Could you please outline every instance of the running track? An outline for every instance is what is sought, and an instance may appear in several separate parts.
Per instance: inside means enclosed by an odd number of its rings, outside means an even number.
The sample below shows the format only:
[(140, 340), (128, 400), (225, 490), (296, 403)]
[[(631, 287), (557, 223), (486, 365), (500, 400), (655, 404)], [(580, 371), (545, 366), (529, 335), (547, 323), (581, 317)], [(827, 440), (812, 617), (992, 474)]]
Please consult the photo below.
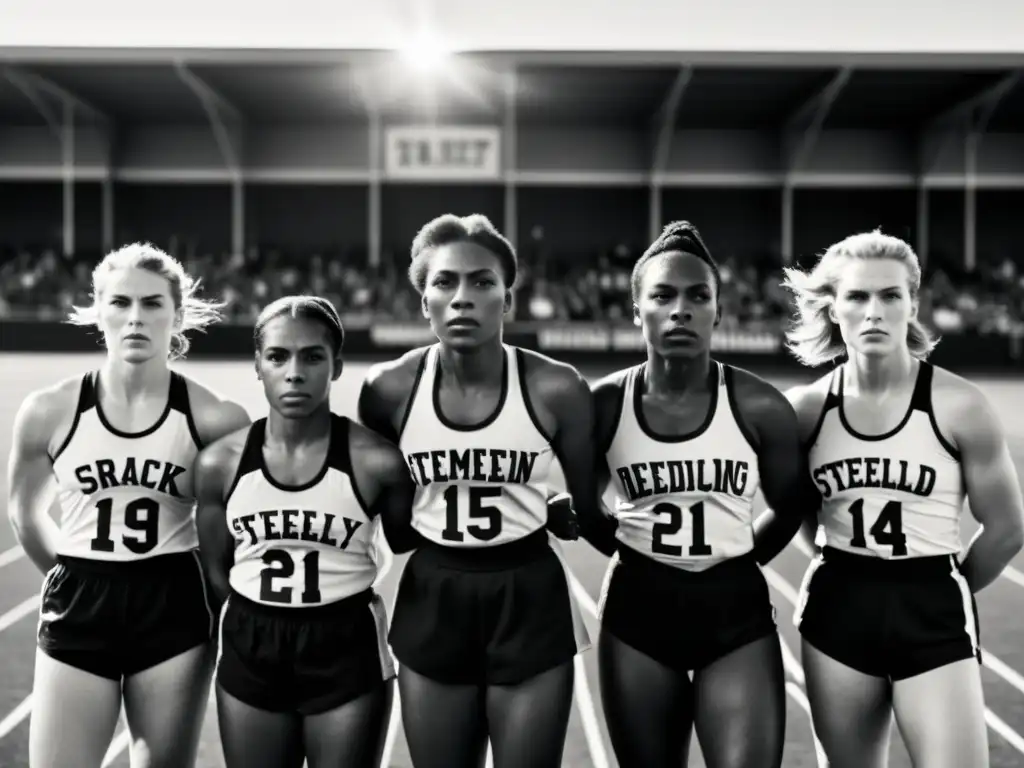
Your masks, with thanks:
[[(983, 673), (993, 768), (1024, 766), (1024, 559), (1021, 555), (1011, 571), (979, 596), (985, 664)], [(5, 517), (0, 523), (0, 744), (0, 766), (11, 768), (26, 766), (37, 598), (42, 578), (21, 553)], [(785, 767), (816, 766), (799, 656), (799, 638), (791, 623), (796, 592), (808, 560), (796, 547), (790, 547), (766, 570), (784, 642), (787, 672), (787, 738)], [(563, 764), (570, 768), (616, 766), (601, 712), (595, 653), (591, 651), (576, 659), (576, 691)], [(0, 452), (6, 465), (13, 415), (22, 399), (30, 390), (100, 362), (97, 355), (2, 355), (0, 363), (7, 374), (0, 396)], [(180, 369), (221, 392), (230, 393), (255, 415), (266, 409), (249, 363), (196, 362), (183, 364)], [(572, 543), (563, 548), (575, 578), (574, 587), (594, 639), (597, 635), (595, 605), (605, 567), (604, 558), (584, 544)], [(981, 384), (1002, 414), (1018, 466), (1024, 476), (1024, 412), (1013, 410), (1012, 393), (1021, 383), (1010, 381), (986, 381)], [(333, 406), (338, 412), (353, 416), (355, 397), (366, 366), (349, 364), (333, 392)], [(223, 767), (213, 704), (208, 708), (198, 764), (202, 768)], [(386, 766), (411, 766), (401, 729), (396, 700), (386, 754)], [(121, 727), (113, 742), (105, 765), (128, 768), (127, 737)], [(396, 558), (380, 589), (390, 605), (405, 558)], [(894, 727), (892, 768), (909, 768), (910, 764)], [(695, 739), (690, 766), (704, 766)], [(973, 525), (967, 523), (965, 537), (973, 534)], [(6, 499), (5, 472), (0, 484)]]

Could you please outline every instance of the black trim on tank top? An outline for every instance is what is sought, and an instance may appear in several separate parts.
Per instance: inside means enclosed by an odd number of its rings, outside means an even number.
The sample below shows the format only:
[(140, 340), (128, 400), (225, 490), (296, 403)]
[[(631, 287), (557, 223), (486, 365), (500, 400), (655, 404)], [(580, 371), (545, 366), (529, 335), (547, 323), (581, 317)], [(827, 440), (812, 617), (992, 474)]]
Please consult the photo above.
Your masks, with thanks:
[(638, 425), (645, 435), (657, 442), (664, 443), (682, 443), (695, 439), (703, 434), (711, 426), (717, 411), (719, 399), (720, 380), (719, 365), (713, 360), (708, 375), (709, 390), (711, 394), (708, 410), (703, 422), (692, 432), (679, 436), (662, 435), (655, 432), (646, 420), (643, 411), (643, 386), (647, 369), (647, 363), (640, 364), (637, 369), (633, 383), (633, 404), (634, 416)]
[(122, 431), (114, 427), (108, 420), (102, 409), (101, 400), (99, 393), (99, 371), (94, 373), (94, 403), (98, 418), (104, 428), (114, 436), (125, 439), (136, 439), (146, 437), (155, 432), (164, 424), (172, 409), (172, 395), (174, 388), (174, 374), (172, 371), (169, 379), (167, 399), (165, 407), (162, 413), (155, 423), (149, 427), (134, 433)]
[(373, 519), (370, 508), (360, 490), (352, 462), (351, 437), (352, 421), (345, 417), (332, 413), (332, 430), (331, 445), (329, 451), (329, 466), (346, 475), (349, 479), (351, 489), (360, 507), (369, 519)]
[(532, 404), (527, 383), (525, 367), (525, 355), (522, 349), (518, 348), (513, 348), (516, 357), (517, 373), (521, 399), (529, 417), (534, 427), (542, 437), (550, 443), (553, 441), (553, 438), (542, 425)]
[(924, 379), (920, 384), (920, 393), (915, 390), (915, 394), (920, 396), (919, 409), (927, 413), (934, 435), (945, 451), (957, 462), (961, 462), (961, 452), (948, 441), (939, 429), (933, 405), (934, 371), (934, 366), (926, 361), (921, 361), (920, 377)]
[(616, 384), (616, 390), (617, 392), (614, 418), (609, 422), (615, 426), (604, 441), (604, 444), (599, 446), (600, 450), (600, 455), (606, 455), (612, 448), (621, 426), (621, 422), (629, 379), (634, 376), (636, 371), (639, 366), (635, 366), (634, 368), (626, 370), (619, 380)]
[(301, 492), (311, 489), (321, 482), (331, 467), (335, 452), (336, 426), (333, 412), (331, 415), (329, 440), (327, 450), (320, 469), (312, 479), (304, 483), (292, 485), (280, 482), (273, 477), (266, 463), (263, 453), (263, 449), (266, 427), (266, 419), (264, 419), (260, 431), (258, 446), (259, 451), (258, 455), (259, 469), (264, 479), (273, 487), (284, 492)]
[(192, 439), (198, 449), (202, 449), (205, 445), (200, 436), (192, 411), (187, 379), (179, 373), (171, 371), (172, 378), (170, 398), (173, 409), (184, 415)]
[(746, 422), (739, 406), (735, 390), (735, 369), (731, 366), (721, 363), (721, 368), (727, 395), (727, 398), (734, 422), (748, 444), (756, 454), (760, 448), (760, 443), (757, 437)]
[(880, 435), (866, 435), (858, 432), (851, 426), (845, 415), (844, 402), (845, 377), (841, 368), (839, 372), (838, 410), (841, 424), (848, 433), (855, 438), (867, 442), (875, 442), (885, 440), (896, 436), (906, 425), (915, 411), (920, 409), (921, 396), (919, 391), (925, 378), (923, 365), (919, 365), (909, 405), (905, 414), (900, 422), (888, 432)]
[(93, 398), (92, 391), (91, 373), (87, 373), (81, 377), (79, 385), (79, 395), (77, 400), (76, 407), (68, 433), (58, 448), (50, 458), (51, 463), (55, 463), (65, 450), (70, 443), (79, 425), (81, 414), (85, 412), (89, 408)]
[(432, 403), (435, 416), (442, 425), (449, 429), (459, 432), (471, 432), (481, 430), (493, 424), (501, 414), (507, 399), (509, 387), (509, 357), (507, 349), (502, 346), (502, 367), (500, 391), (498, 403), (493, 412), (479, 423), (466, 425), (458, 424), (448, 419), (442, 411), (440, 402), (441, 374), (440, 347), (437, 347), (434, 364), (432, 390)]
[(409, 418), (415, 404), (417, 395), (420, 387), (422, 378), (431, 349), (428, 347), (423, 353), (420, 358), (403, 416), (399, 425), (396, 435), (396, 443), (400, 442)]
[(819, 436), (828, 412), (839, 405), (839, 399), (835, 392), (837, 371), (841, 377), (842, 371), (842, 367), (833, 370), (829, 377), (828, 387), (822, 408), (820, 412), (814, 427), (802, 443), (802, 447), (805, 452), (809, 451), (815, 444)]
[(255, 420), (249, 427), (233, 480), (225, 496), (225, 504), (229, 501), (242, 477), (260, 470), (262, 447), (266, 417)]

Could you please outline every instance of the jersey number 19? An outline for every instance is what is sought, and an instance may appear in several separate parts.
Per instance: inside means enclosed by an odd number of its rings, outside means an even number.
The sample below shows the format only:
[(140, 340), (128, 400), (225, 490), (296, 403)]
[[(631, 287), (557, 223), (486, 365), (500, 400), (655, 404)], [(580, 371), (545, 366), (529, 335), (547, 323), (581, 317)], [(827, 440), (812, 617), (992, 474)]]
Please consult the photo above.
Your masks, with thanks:
[[(126, 528), (139, 532), (142, 537), (121, 535), (121, 543), (132, 553), (140, 555), (149, 553), (158, 543), (159, 501), (144, 496), (126, 504), (124, 508), (124, 524)], [(106, 498), (96, 502), (97, 520), (96, 536), (90, 541), (91, 550), (99, 552), (114, 552), (115, 542), (111, 536), (113, 509), (113, 498)]]

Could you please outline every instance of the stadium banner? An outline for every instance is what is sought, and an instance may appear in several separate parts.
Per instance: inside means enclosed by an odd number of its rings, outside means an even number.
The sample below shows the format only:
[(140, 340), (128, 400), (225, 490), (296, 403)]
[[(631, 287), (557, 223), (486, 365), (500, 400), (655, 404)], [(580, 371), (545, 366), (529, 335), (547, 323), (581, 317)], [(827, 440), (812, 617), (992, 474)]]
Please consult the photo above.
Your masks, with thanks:
[(384, 174), (388, 180), (434, 182), (438, 181), (499, 180), (502, 172), (501, 133), (499, 128), (491, 126), (425, 126), (404, 125), (385, 127), (384, 155)]
[[(632, 365), (644, 359), (644, 344), (639, 329), (621, 324), (583, 323), (532, 323), (512, 322), (505, 325), (504, 340), (508, 344), (534, 350), (575, 365), (603, 367)], [(1021, 340), (1005, 336), (966, 333), (945, 335), (929, 360), (960, 373), (1024, 374)], [(87, 329), (51, 320), (0, 319), (0, 353), (95, 353), (101, 349), (102, 337), (96, 329)], [(366, 317), (343, 317), (346, 327), (344, 354), (352, 360), (394, 359), (409, 350), (436, 341), (426, 321), (366, 323)], [(805, 371), (784, 348), (780, 334), (724, 329), (715, 334), (712, 351), (717, 360), (759, 371)], [(226, 324), (209, 327), (206, 333), (191, 334), (190, 359), (251, 359), (253, 351), (252, 324)]]

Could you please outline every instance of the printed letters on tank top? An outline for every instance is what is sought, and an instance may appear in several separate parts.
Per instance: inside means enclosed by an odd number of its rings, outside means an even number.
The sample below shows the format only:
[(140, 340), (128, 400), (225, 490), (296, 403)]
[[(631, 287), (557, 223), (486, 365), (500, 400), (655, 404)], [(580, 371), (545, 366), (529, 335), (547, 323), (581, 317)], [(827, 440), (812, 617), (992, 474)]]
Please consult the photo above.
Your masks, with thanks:
[(753, 521), (752, 500), (760, 485), (758, 462), (752, 439), (736, 416), (731, 369), (714, 362), (714, 385), (707, 415), (702, 425), (690, 434), (675, 438), (657, 434), (643, 415), (644, 364), (625, 373), (618, 425), (606, 453), (614, 500), (614, 513), (618, 521), (618, 539), (625, 545), (668, 565), (698, 571), (718, 562), (747, 553), (753, 548)]
[(499, 402), (490, 416), (478, 425), (460, 425), (445, 417), (440, 406), (439, 346), (430, 347), (423, 355), (399, 441), (416, 488), (412, 524), (426, 539), (445, 546), (490, 546), (514, 541), (546, 525), (548, 484), (553, 457), (550, 441), (540, 427), (529, 400), (525, 370), (525, 359), (521, 350), (506, 346)]
[(829, 546), (858, 554), (889, 558), (957, 554), (962, 548), (959, 523), (964, 495), (958, 452), (939, 434), (931, 404), (933, 367), (922, 361), (907, 412), (899, 424), (884, 435), (862, 435), (850, 426), (843, 408), (844, 384), (842, 367), (834, 372), (816, 432), (811, 436), (809, 454), (811, 474), (824, 499), (820, 517)]
[(369, 515), (353, 476), (349, 448), (349, 421), (334, 415), (328, 452), (319, 473), (307, 483), (291, 486), (275, 481), (262, 458), (267, 419), (259, 419), (251, 425), (226, 506), (227, 523), (235, 541), (235, 559), (228, 578), (233, 591), (261, 604), (300, 607), (335, 602), (369, 588), (377, 576), (376, 532), (378, 521)]
[(70, 556), (119, 561), (192, 550), (199, 546), (192, 515), (193, 497), (192, 466), (201, 444), (191, 412), (186, 380), (177, 373), (171, 372), (168, 400), (163, 413), (152, 426), (138, 433), (127, 433), (114, 428), (104, 415), (99, 396), (97, 372), (84, 376), (70, 433), (53, 458), (61, 512), (59, 553)]

